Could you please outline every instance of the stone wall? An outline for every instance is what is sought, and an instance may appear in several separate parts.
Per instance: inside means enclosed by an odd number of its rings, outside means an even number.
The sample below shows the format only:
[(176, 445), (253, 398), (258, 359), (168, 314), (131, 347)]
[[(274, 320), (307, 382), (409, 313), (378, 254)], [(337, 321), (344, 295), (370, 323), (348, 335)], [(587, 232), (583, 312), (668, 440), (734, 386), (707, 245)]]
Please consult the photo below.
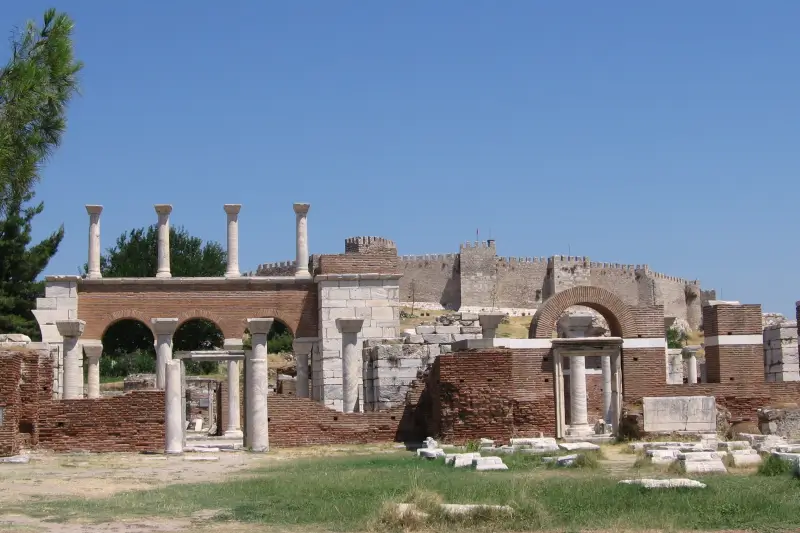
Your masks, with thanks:
[(758, 415), (759, 428), (764, 435), (775, 435), (790, 439), (796, 439), (800, 438), (800, 409), (796, 405), (794, 407), (778, 408), (766, 408), (759, 410)]
[(400, 258), (403, 276), (400, 283), (400, 297), (402, 302), (433, 302), (444, 308), (456, 310), (461, 307), (461, 288), (460, 263), (458, 254), (441, 255), (407, 256)]
[(776, 324), (765, 327), (763, 331), (764, 369), (767, 381), (800, 381), (800, 357), (798, 351), (798, 334), (796, 321), (782, 321)]

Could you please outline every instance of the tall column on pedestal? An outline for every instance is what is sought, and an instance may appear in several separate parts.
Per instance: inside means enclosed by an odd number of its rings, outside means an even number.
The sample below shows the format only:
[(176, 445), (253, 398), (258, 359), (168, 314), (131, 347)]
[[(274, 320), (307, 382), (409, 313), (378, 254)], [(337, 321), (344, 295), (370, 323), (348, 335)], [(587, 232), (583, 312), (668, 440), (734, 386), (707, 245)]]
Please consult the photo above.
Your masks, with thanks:
[(310, 398), (309, 383), (309, 376), (308, 372), (309, 366), (309, 358), (312, 352), (314, 343), (317, 339), (310, 339), (298, 338), (293, 341), (293, 348), (296, 364), (296, 396), (302, 398)]
[(696, 350), (686, 350), (685, 352), (688, 356), (688, 377), (687, 382), (690, 384), (695, 384), (698, 382), (697, 375), (698, 377), (697, 367), (698, 367), (697, 363)]
[(225, 277), (240, 277), (238, 246), (238, 216), (241, 209), (241, 204), (225, 204), (224, 209), (227, 215), (227, 267)]
[[(240, 406), (240, 366), (238, 360), (229, 360), (227, 363), (227, 398), (228, 404), (227, 423), (224, 435), (227, 438), (234, 438), (239, 439), (244, 436), (241, 429)], [(241, 339), (226, 339), (224, 345), (224, 350), (234, 350), (239, 351), (243, 350), (243, 344)]]
[(156, 389), (165, 389), (166, 371), (166, 363), (172, 360), (172, 342), (174, 333), (178, 325), (178, 318), (154, 318), (151, 320), (156, 337)]
[(184, 429), (182, 413), (184, 409), (182, 394), (182, 380), (181, 365), (182, 361), (175, 360), (171, 360), (165, 363), (165, 438), (165, 453), (170, 454), (179, 454), (183, 452), (184, 446)]
[(251, 335), (252, 349), (250, 356), (246, 361), (245, 381), (246, 393), (245, 420), (246, 428), (244, 446), (254, 452), (264, 452), (269, 450), (268, 411), (268, 389), (267, 337), (274, 319), (266, 318), (254, 318), (247, 321)]
[(82, 369), (80, 364), (82, 357), (82, 350), (79, 344), (79, 338), (83, 333), (86, 322), (82, 320), (69, 319), (56, 322), (57, 329), (63, 338), (63, 350), (64, 354), (63, 359), (64, 372), (63, 399), (78, 399), (83, 397), (83, 382)]
[(87, 279), (98, 279), (102, 277), (100, 269), (101, 244), (100, 239), (100, 216), (104, 207), (100, 205), (86, 205), (85, 208), (90, 217), (88, 259), (88, 266)]
[(103, 348), (102, 341), (97, 341), (87, 340), (82, 343), (88, 366), (87, 376), (88, 386), (87, 398), (91, 399), (100, 398), (100, 378), (99, 363)]
[(505, 314), (497, 313), (487, 313), (483, 314), (479, 314), (479, 320), (482, 330), (482, 338), (487, 339), (496, 337), (496, 331), (502, 321), (506, 316)]
[(335, 320), (342, 335), (342, 360), (343, 402), (343, 413), (350, 413), (356, 411), (359, 406), (359, 378), (362, 374), (361, 356), (357, 350), (358, 334), (362, 329), (364, 318), (340, 318)]
[(610, 424), (613, 416), (612, 409), (612, 387), (611, 356), (601, 356), (602, 382), (603, 415), (603, 420), (606, 424)]
[(293, 207), (296, 214), (296, 264), (295, 277), (309, 278), (310, 274), (308, 266), (309, 258), (309, 251), (307, 225), (307, 216), (310, 206), (308, 203), (294, 203)]
[(588, 436), (594, 434), (594, 431), (588, 422), (586, 376), (585, 375), (585, 356), (572, 356), (570, 359), (570, 422), (567, 432), (567, 436)]
[(154, 206), (158, 216), (158, 235), (157, 254), (158, 258), (156, 278), (171, 278), (170, 259), (170, 233), (169, 216), (172, 211), (172, 205), (166, 204), (157, 204)]

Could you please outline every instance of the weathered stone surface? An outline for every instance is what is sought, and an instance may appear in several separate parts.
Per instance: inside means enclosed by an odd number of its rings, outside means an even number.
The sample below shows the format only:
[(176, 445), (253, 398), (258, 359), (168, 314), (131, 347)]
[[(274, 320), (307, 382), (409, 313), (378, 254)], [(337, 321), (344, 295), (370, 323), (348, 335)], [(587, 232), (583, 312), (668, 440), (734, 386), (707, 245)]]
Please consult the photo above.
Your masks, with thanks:
[(675, 478), (673, 479), (643, 479), (623, 480), (618, 483), (623, 484), (631, 484), (640, 485), (648, 489), (661, 488), (706, 488), (706, 485), (698, 481), (684, 478)]
[(720, 458), (715, 460), (703, 461), (681, 461), (686, 473), (726, 473), (727, 470)]
[(488, 457), (484, 457), (474, 458), (472, 462), (473, 467), (478, 471), (508, 470), (508, 466), (504, 464), (501, 458), (492, 456)]
[(600, 446), (596, 444), (588, 442), (577, 442), (569, 443), (566, 442), (558, 444), (561, 448), (567, 451), (590, 450), (600, 450)]
[(424, 343), (435, 344), (451, 343), (453, 339), (452, 340), (452, 335), (446, 334), (423, 334)]
[(25, 455), (15, 455), (17, 456), (4, 457), (0, 457), (0, 463), (13, 464), (26, 464), (30, 462), (30, 457)]
[(441, 504), (442, 511), (450, 515), (462, 515), (485, 510), (489, 510), (508, 514), (512, 514), (513, 510), (511, 507), (503, 505), (464, 504)]
[(703, 432), (716, 431), (716, 402), (714, 396), (688, 396), (684, 397), (643, 397), (644, 429), (648, 432), (661, 432), (692, 431)]

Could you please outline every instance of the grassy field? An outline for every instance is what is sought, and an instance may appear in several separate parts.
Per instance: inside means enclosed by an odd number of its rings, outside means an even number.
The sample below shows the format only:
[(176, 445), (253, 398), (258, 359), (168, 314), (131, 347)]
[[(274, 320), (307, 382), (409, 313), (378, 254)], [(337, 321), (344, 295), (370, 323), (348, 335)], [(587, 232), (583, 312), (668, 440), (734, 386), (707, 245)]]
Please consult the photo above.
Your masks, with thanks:
[[(404, 529), (423, 529), (439, 531), (492, 531), (669, 530), (795, 530), (800, 516), (800, 481), (786, 475), (734, 474), (701, 478), (708, 486), (705, 490), (678, 489), (654, 491), (617, 483), (619, 478), (600, 467), (591, 468), (552, 469), (531, 457), (508, 457), (509, 472), (478, 472), (444, 466), (443, 462), (420, 460), (407, 452), (356, 457), (332, 457), (289, 461), (249, 471), (249, 477), (220, 483), (176, 485), (154, 490), (125, 492), (103, 499), (72, 499), (35, 503), (13, 510), (59, 522), (80, 518), (99, 522), (148, 517), (175, 518), (213, 509), (210, 519), (224, 531), (226, 522), (265, 524), (292, 531), (386, 531)], [(410, 523), (396, 520), (386, 510), (388, 504), (406, 502), (506, 504), (514, 508), (511, 516), (483, 513), (458, 519), (434, 514), (424, 523)]]

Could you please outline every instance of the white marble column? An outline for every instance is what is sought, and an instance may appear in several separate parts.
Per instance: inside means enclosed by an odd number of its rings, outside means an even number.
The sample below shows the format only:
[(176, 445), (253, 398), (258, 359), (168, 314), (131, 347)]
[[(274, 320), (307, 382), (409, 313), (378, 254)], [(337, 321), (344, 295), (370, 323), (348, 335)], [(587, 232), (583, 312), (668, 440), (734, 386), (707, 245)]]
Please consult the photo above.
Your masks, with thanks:
[(100, 372), (99, 363), (103, 348), (102, 342), (97, 340), (87, 340), (82, 343), (88, 366), (87, 378), (88, 384), (88, 392), (87, 397), (90, 399), (100, 398)]
[(165, 447), (165, 453), (170, 454), (178, 454), (183, 453), (184, 447), (184, 430), (182, 413), (183, 409), (181, 365), (182, 361), (176, 360), (171, 360), (166, 362), (165, 369), (165, 434), (166, 438)]
[(612, 381), (611, 362), (611, 357), (605, 355), (601, 357), (602, 383), (603, 415), (603, 419), (606, 424), (610, 424), (612, 416), (612, 389), (611, 385)]
[(63, 359), (64, 372), (63, 381), (63, 399), (79, 399), (83, 397), (83, 378), (81, 361), (83, 353), (79, 341), (80, 337), (83, 333), (86, 323), (82, 320), (71, 319), (67, 320), (56, 321), (56, 325), (59, 333), (63, 338), (63, 350), (64, 354)]
[(505, 314), (495, 313), (487, 313), (483, 314), (479, 314), (479, 320), (482, 330), (482, 338), (487, 339), (496, 337), (496, 331), (502, 321), (506, 316)]
[(178, 318), (153, 318), (151, 320), (156, 338), (156, 388), (161, 390), (165, 388), (166, 373), (166, 363), (172, 360), (172, 346), (173, 336), (178, 325)]
[(567, 436), (588, 436), (594, 434), (594, 429), (588, 424), (587, 395), (585, 368), (585, 356), (571, 356), (570, 361), (570, 422), (567, 432)]
[(308, 268), (309, 256), (309, 249), (307, 227), (307, 216), (310, 206), (308, 203), (294, 203), (293, 207), (296, 214), (296, 264), (295, 277), (310, 278), (310, 273)]
[[(238, 360), (227, 360), (227, 396), (228, 408), (226, 426), (224, 434), (225, 438), (239, 439), (243, 438), (243, 433), (241, 429), (240, 397), (240, 366)], [(233, 350), (238, 351), (243, 350), (243, 343), (241, 339), (225, 339), (224, 346), (224, 350)]]
[(308, 372), (310, 359), (314, 343), (317, 339), (308, 339), (298, 338), (293, 341), (293, 349), (295, 357), (297, 373), (296, 378), (296, 396), (302, 398), (310, 398), (309, 381), (309, 376)]
[(240, 277), (239, 256), (238, 216), (241, 209), (241, 204), (225, 204), (224, 209), (227, 215), (227, 269), (225, 275), (227, 277)]
[(88, 259), (88, 264), (87, 279), (98, 279), (102, 277), (100, 266), (101, 247), (100, 234), (100, 216), (104, 207), (100, 205), (86, 205), (85, 208), (90, 217)]
[(362, 373), (362, 358), (358, 351), (358, 334), (362, 329), (364, 318), (340, 318), (335, 320), (342, 335), (342, 352), (343, 412), (350, 413), (358, 410), (360, 401), (359, 389), (360, 381), (359, 377)]
[(246, 361), (245, 384), (246, 390), (245, 422), (246, 426), (244, 447), (251, 451), (258, 452), (265, 452), (269, 450), (268, 409), (268, 397), (269, 385), (268, 381), (267, 342), (267, 336), (274, 320), (270, 318), (254, 318), (247, 321), (251, 335), (252, 349)]
[(695, 384), (698, 382), (697, 375), (698, 374), (697, 370), (698, 364), (697, 365), (696, 351), (692, 350), (688, 351), (688, 377), (687, 382), (690, 384)]
[(158, 216), (158, 243), (157, 247), (158, 263), (156, 278), (171, 278), (170, 255), (170, 230), (169, 217), (172, 211), (172, 205), (166, 204), (157, 204), (154, 206)]

